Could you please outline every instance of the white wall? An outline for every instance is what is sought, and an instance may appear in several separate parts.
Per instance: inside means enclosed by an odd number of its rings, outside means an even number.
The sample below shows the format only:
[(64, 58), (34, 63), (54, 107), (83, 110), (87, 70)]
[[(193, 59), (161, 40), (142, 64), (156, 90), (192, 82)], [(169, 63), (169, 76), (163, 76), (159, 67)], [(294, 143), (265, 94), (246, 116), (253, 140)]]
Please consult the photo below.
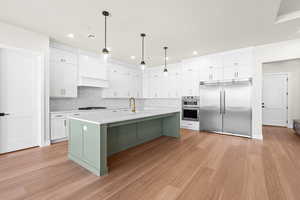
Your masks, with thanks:
[(289, 128), (292, 128), (292, 123), (294, 119), (300, 119), (300, 66), (300, 58), (295, 60), (284, 61), (268, 63), (263, 65), (263, 73), (287, 73), (289, 77), (288, 86), (288, 124)]
[(262, 69), (263, 63), (273, 62), (280, 61), (295, 59), (300, 58), (300, 40), (291, 40), (288, 41), (259, 46), (256, 47), (254, 52), (256, 61), (254, 72), (253, 83), (253, 100), (252, 98), (253, 104), (253, 137), (258, 139), (262, 139), (262, 110), (261, 106), (262, 98)]
[(43, 60), (42, 67), (42, 86), (44, 89), (44, 93), (42, 97), (42, 105), (43, 109), (42, 124), (44, 136), (41, 141), (42, 145), (47, 145), (49, 141), (49, 82), (49, 55), (49, 37), (44, 35), (26, 30), (15, 26), (0, 22), (0, 47), (14, 48), (19, 49), (31, 51), (38, 54), (42, 56)]

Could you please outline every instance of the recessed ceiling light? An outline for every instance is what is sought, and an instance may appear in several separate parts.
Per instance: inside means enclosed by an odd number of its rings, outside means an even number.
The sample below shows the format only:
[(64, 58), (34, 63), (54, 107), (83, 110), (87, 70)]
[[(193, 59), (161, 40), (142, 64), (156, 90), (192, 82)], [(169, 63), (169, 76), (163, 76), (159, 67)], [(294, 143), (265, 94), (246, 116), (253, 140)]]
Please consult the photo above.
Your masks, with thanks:
[(193, 51), (193, 55), (198, 55), (198, 52), (197, 51)]
[(97, 37), (93, 34), (88, 34), (88, 36), (86, 36), (90, 39), (95, 39)]
[(67, 37), (72, 38), (74, 38), (75, 37), (73, 33), (69, 33), (67, 36)]
[(137, 57), (134, 56), (129, 57), (133, 60)]

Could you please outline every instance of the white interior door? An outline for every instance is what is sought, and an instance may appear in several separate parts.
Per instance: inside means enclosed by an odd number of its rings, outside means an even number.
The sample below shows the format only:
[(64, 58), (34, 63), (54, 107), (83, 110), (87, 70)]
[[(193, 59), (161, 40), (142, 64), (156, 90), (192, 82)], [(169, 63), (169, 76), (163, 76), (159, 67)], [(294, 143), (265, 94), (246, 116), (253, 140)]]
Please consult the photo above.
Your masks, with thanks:
[(38, 146), (39, 137), (38, 135), (40, 128), (41, 122), (38, 108), (41, 104), (41, 99), (38, 99), (41, 85), (37, 84), (39, 79), (39, 57), (27, 52), (7, 49), (0, 49), (0, 129), (0, 153), (4, 153), (14, 151), (31, 147)]
[(263, 100), (262, 104), (263, 110), (263, 125), (283, 126), (287, 126), (287, 115), (288, 103), (287, 99), (288, 91), (288, 78), (287, 74), (264, 74), (263, 83)]

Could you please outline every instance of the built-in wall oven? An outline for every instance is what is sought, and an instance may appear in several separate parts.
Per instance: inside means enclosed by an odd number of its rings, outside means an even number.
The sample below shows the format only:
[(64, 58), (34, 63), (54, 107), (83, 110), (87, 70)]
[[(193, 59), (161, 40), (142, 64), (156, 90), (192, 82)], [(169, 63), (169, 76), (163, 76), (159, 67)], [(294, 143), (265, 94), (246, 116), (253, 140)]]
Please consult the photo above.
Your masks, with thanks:
[(183, 96), (182, 99), (182, 120), (189, 121), (199, 121), (200, 103), (200, 98), (197, 96)]

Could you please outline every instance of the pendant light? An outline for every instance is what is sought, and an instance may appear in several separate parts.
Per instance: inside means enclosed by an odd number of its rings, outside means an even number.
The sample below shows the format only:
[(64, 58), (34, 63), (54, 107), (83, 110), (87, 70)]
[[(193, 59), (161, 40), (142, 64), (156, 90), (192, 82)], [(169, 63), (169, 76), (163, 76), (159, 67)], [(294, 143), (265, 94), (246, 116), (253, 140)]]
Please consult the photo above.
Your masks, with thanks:
[(105, 34), (104, 43), (105, 41), (104, 46), (104, 48), (102, 50), (104, 62), (107, 63), (108, 59), (110, 55), (110, 53), (108, 49), (107, 48), (107, 17), (111, 15), (110, 14), (108, 11), (103, 11), (102, 13), (105, 19), (105, 31), (104, 36)]
[(142, 41), (142, 59), (140, 65), (140, 66), (142, 70), (145, 70), (146, 66), (146, 64), (144, 58), (144, 39), (146, 35), (145, 33), (141, 33)]
[(165, 60), (163, 74), (164, 72), (164, 76), (168, 76), (167, 62), (167, 51), (168, 47), (164, 47), (165, 55), (165, 59), (164, 57)]

